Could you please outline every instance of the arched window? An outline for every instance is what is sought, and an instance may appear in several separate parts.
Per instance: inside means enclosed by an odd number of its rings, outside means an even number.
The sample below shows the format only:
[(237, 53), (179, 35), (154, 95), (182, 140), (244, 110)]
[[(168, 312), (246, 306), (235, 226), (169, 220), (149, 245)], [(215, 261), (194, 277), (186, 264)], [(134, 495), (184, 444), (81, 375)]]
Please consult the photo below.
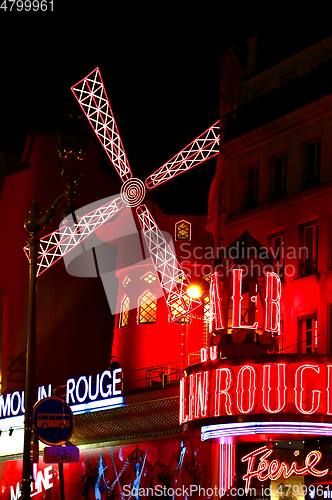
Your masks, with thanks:
[(122, 300), (120, 306), (119, 326), (119, 328), (121, 328), (127, 326), (129, 321), (129, 315), (130, 301), (129, 296), (125, 295)]
[(156, 296), (151, 293), (150, 291), (146, 290), (140, 297), (138, 303), (138, 308), (137, 323), (139, 324), (156, 323), (157, 300)]
[(131, 279), (127, 276), (126, 276), (122, 283), (122, 285), (124, 288), (128, 286), (131, 281)]
[(181, 220), (175, 224), (175, 239), (176, 241), (181, 240), (186, 240), (190, 241), (191, 239), (191, 223), (184, 220)]

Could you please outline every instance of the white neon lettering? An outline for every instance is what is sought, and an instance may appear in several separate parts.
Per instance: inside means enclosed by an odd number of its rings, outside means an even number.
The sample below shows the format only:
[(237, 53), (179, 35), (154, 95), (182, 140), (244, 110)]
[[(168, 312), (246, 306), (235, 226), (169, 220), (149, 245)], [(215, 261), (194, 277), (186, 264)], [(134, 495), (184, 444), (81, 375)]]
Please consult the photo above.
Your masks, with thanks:
[(185, 411), (185, 407), (186, 401), (187, 400), (185, 396), (186, 382), (187, 378), (184, 378), (180, 380), (180, 424), (184, 423), (184, 422), (188, 421), (188, 416)]
[(209, 373), (210, 372), (206, 371), (202, 373), (196, 373), (195, 382), (195, 418), (205, 417), (207, 412), (207, 408), (209, 385)]
[(99, 380), (100, 376), (101, 375), (97, 374), (95, 388), (95, 394), (92, 394), (92, 378), (91, 374), (89, 377), (88, 386), (88, 393), (89, 399), (93, 401), (93, 400), (97, 399), (97, 398), (99, 394)]
[(310, 414), (314, 413), (318, 410), (320, 402), (321, 390), (313, 390), (312, 393), (311, 407), (309, 410), (305, 410), (303, 406), (303, 394), (305, 390), (303, 386), (303, 375), (305, 370), (309, 370), (313, 371), (319, 375), (320, 373), (320, 365), (303, 365), (296, 370), (295, 375), (295, 403), (297, 410), (301, 413), (306, 414)]
[(70, 397), (72, 403), (75, 403), (75, 399), (73, 394), (75, 389), (75, 380), (73, 379), (68, 379), (67, 381), (66, 396), (66, 400), (67, 404), (70, 404)]
[(100, 378), (100, 393), (103, 398), (106, 398), (112, 395), (112, 387), (111, 383), (108, 386), (107, 384), (107, 389), (108, 389), (105, 393), (103, 386), (103, 382), (105, 377), (108, 376), (111, 382), (112, 379), (112, 375), (110, 371), (109, 370), (105, 370), (102, 374)]
[[(78, 380), (76, 386), (76, 397), (78, 402), (82, 402), (86, 400), (88, 392), (88, 384), (87, 380), (85, 376), (81, 376)], [(80, 385), (82, 381), (84, 384), (84, 391), (83, 396), (80, 396)]]
[(210, 359), (212, 360), (216, 360), (218, 357), (218, 346), (216, 345), (212, 345), (214, 346), (210, 346)]
[[(252, 412), (257, 403), (257, 373), (254, 367), (249, 365), (244, 365), (239, 371), (237, 379), (237, 386), (236, 390), (237, 396), (237, 407), (241, 413), (247, 414)], [(249, 384), (245, 384), (245, 378), (249, 379)], [(249, 376), (245, 377), (246, 372)]]
[(266, 274), (266, 296), (265, 300), (266, 304), (265, 311), (265, 330), (275, 333), (280, 334), (280, 310), (281, 288), (281, 282), (279, 277), (276, 273), (268, 272)]
[(210, 280), (210, 309), (209, 332), (211, 333), (215, 330), (219, 330), (224, 328), (223, 322), (222, 305), (222, 293), (220, 289), (222, 286), (219, 281), (218, 277), (218, 273), (212, 273)]
[(242, 292), (242, 279), (243, 269), (232, 269), (233, 279), (233, 290), (232, 301), (233, 305), (232, 316), (232, 328), (237, 329), (243, 328), (246, 329), (258, 329), (258, 322), (256, 322), (252, 325), (246, 325), (242, 324), (242, 314), (241, 316), (242, 308), (242, 299), (243, 301)]
[[(122, 384), (122, 369), (120, 368), (118, 368), (113, 371), (113, 396), (120, 395), (122, 394), (122, 388), (121, 386), (118, 390), (116, 385), (121, 384)], [(118, 378), (117, 375), (120, 375)]]
[(209, 357), (208, 353), (208, 349), (206, 348), (201, 348), (200, 352), (201, 362), (204, 362), (208, 361)]
[(268, 365), (263, 365), (263, 385), (262, 389), (263, 393), (263, 406), (266, 412), (271, 413), (278, 413), (284, 409), (286, 405), (286, 393), (287, 389), (286, 382), (286, 364), (277, 364), (277, 376), (278, 380), (277, 389), (277, 406), (275, 410), (272, 410), (270, 404), (271, 382), (271, 364), (266, 364)]
[[(12, 394), (11, 399), (11, 404), (10, 406), (11, 414), (15, 416), (16, 415), (20, 412), (21, 408), (21, 400), (20, 393), (17, 391), (16, 391)], [(17, 402), (15, 406), (14, 401), (15, 396), (17, 398)]]
[(14, 491), (14, 487), (12, 486), (10, 486), (11, 498), (11, 500), (18, 500), (20, 496), (20, 482), (18, 482), (16, 486), (16, 492)]
[(327, 365), (327, 389), (326, 387), (327, 395), (327, 414), (330, 415), (332, 414), (332, 410), (331, 393), (332, 372), (332, 365)]
[[(215, 403), (215, 409), (214, 416), (221, 416), (221, 395), (225, 396), (225, 401), (224, 405), (226, 414), (231, 415), (233, 414), (232, 409), (233, 402), (232, 397), (229, 393), (232, 387), (234, 381), (233, 376), (233, 372), (230, 368), (224, 367), (216, 370), (216, 380)], [(221, 388), (221, 384), (222, 372), (226, 375), (225, 379), (224, 388)]]

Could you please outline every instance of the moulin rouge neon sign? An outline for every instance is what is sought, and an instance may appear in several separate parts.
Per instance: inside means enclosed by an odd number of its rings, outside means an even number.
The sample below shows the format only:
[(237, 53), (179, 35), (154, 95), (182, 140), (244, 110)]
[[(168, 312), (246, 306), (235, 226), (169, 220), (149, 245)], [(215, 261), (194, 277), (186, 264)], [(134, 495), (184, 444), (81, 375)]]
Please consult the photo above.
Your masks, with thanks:
[(241, 359), (211, 361), (187, 368), (180, 384), (180, 423), (211, 417), (224, 417), (236, 415), (263, 414), (270, 414), (324, 415), (332, 416), (332, 357), (315, 356), (315, 358), (292, 355), (267, 355), (248, 358), (244, 364)]
[[(277, 458), (269, 461), (268, 459), (274, 451), (266, 446), (257, 449), (241, 458), (241, 462), (248, 462), (247, 467), (247, 471), (243, 478), (245, 482), (245, 491), (247, 494), (250, 489), (252, 479), (256, 477), (259, 481), (272, 480), (276, 480), (282, 477), (286, 479), (294, 475), (311, 475), (317, 477), (322, 477), (329, 473), (329, 469), (321, 470), (316, 469), (315, 467), (320, 461), (322, 457), (322, 453), (316, 450), (308, 453), (305, 459), (305, 467), (300, 467), (295, 459), (290, 466), (287, 462), (280, 462)], [(294, 452), (295, 457), (299, 456), (299, 451)], [(259, 456), (259, 461), (255, 470), (256, 460)]]
[[(265, 272), (265, 292), (264, 307), (265, 311), (259, 314), (258, 299), (261, 295), (257, 284), (254, 285), (254, 290), (249, 294), (248, 303), (248, 309), (252, 306), (251, 322), (244, 323), (242, 310), (244, 301), (243, 292), (243, 269), (232, 269), (232, 294), (231, 298), (232, 314), (232, 322), (231, 327), (236, 330), (243, 329), (250, 330), (263, 329), (276, 335), (280, 335), (280, 311), (281, 289), (281, 282), (279, 276), (272, 272)], [(214, 273), (211, 277), (210, 284), (210, 321), (209, 325), (210, 333), (216, 330), (222, 330), (226, 328), (227, 324), (225, 312), (223, 293), (224, 283), (219, 280), (218, 273)]]

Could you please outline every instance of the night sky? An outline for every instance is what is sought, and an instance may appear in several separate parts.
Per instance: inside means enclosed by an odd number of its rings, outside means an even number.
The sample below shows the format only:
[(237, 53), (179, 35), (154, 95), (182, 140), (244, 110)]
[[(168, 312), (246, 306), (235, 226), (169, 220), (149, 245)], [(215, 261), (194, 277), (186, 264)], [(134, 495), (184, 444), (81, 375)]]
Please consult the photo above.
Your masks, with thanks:
[[(170, 158), (218, 119), (219, 107), (219, 67), (222, 50), (234, 44), (241, 62), (245, 64), (246, 40), (255, 34), (268, 42), (267, 58), (272, 59), (281, 55), (295, 45), (300, 47), (309, 41), (332, 31), (323, 2), (315, 2), (315, 12), (303, 12), (303, 2), (293, 2), (285, 7), (279, 4), (238, 2), (232, 7), (229, 2), (205, 2), (195, 7), (190, 3), (165, 3), (123, 2), (119, 5), (112, 1), (85, 2), (54, 0), (54, 12), (18, 12), (0, 11), (1, 72), (0, 151), (19, 152), (27, 133), (53, 134), (68, 113), (78, 108), (70, 87), (99, 65), (127, 155), (134, 175), (144, 178)], [(200, 174), (191, 174), (190, 183), (197, 184)], [(206, 177), (209, 184), (214, 168), (213, 164)]]

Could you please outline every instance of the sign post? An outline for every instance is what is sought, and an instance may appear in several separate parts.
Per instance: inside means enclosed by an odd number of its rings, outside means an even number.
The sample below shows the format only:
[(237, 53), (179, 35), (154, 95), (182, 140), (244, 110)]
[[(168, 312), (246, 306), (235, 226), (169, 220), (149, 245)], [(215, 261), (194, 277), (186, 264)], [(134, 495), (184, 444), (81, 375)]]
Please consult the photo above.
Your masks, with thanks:
[[(50, 397), (41, 400), (34, 405), (33, 422), (39, 438), (45, 444), (58, 446), (60, 447), (67, 442), (73, 433), (74, 425), (74, 418), (70, 406), (60, 398), (54, 397)], [(60, 496), (61, 500), (65, 500), (64, 487), (63, 462), (59, 460), (53, 460), (58, 463), (60, 488)], [(63, 457), (67, 456), (65, 452)], [(60, 455), (60, 453), (56, 454), (53, 455)]]
[(43, 399), (36, 403), (34, 407), (33, 422), (39, 438), (42, 442), (50, 446), (54, 445), (58, 446), (64, 444), (67, 442), (73, 433), (74, 423), (73, 415), (69, 405), (60, 398), (53, 397)]
[(72, 446), (62, 446), (58, 447), (54, 446), (52, 447), (45, 447), (43, 451), (43, 461), (48, 464), (55, 463), (75, 463), (79, 462), (80, 455), (78, 447)]

